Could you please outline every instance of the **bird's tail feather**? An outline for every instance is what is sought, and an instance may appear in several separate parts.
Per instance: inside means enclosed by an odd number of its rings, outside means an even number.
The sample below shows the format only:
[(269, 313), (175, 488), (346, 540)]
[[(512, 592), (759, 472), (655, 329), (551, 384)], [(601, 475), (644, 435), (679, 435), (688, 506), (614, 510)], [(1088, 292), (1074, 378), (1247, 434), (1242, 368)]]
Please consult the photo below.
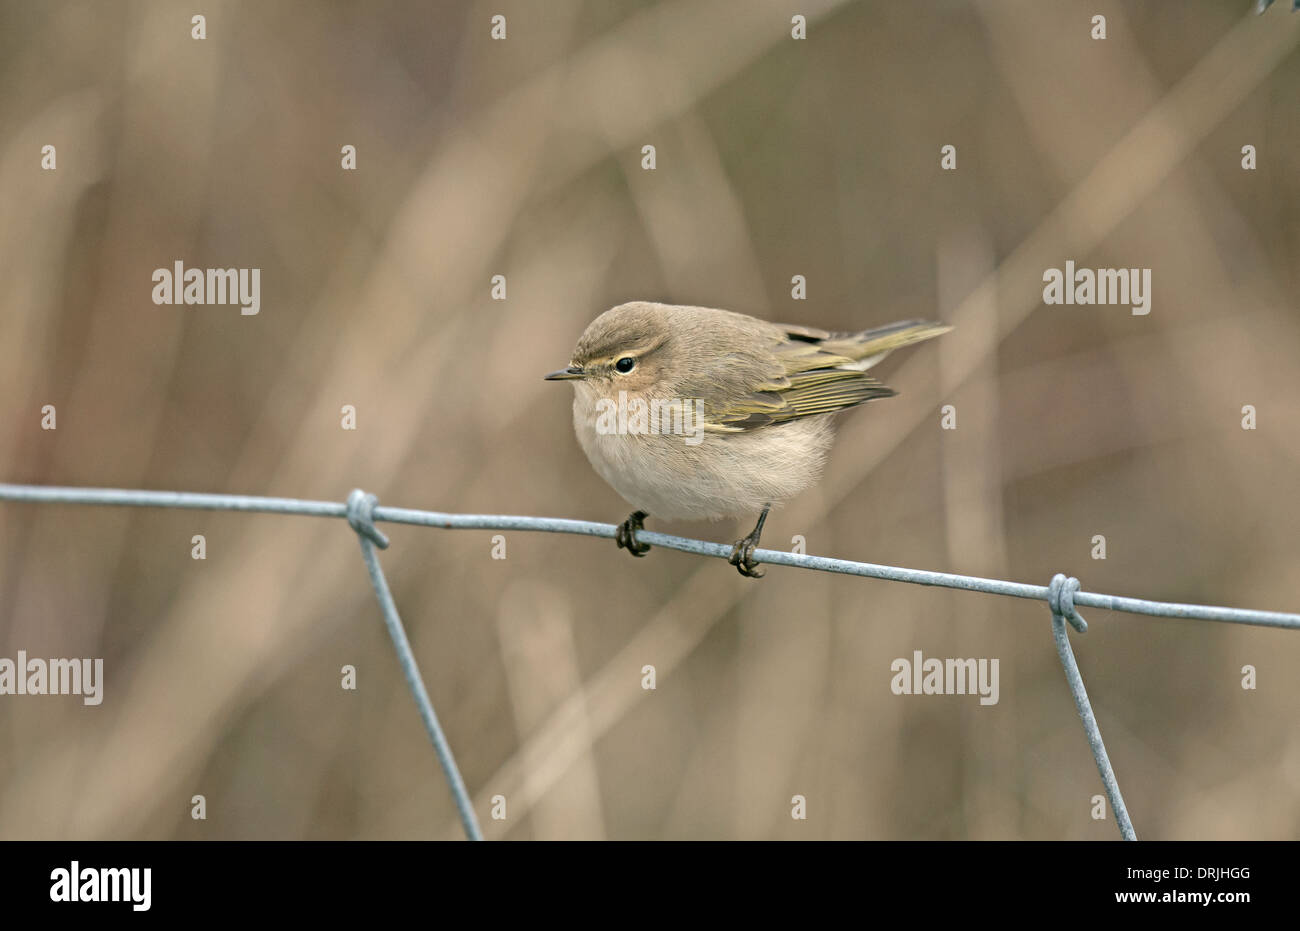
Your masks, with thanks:
[(891, 352), (899, 348), (936, 337), (951, 330), (952, 326), (932, 321), (910, 320), (893, 323), (824, 342), (824, 348), (855, 360), (854, 368), (865, 370), (880, 361)]

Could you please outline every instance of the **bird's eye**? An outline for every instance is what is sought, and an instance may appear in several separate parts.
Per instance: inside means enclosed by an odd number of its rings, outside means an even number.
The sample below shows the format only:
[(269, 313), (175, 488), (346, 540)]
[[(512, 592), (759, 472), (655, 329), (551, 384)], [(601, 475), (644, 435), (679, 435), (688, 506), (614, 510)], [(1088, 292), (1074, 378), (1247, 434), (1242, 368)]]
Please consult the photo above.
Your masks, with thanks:
[(635, 367), (635, 360), (630, 357), (624, 357), (617, 360), (615, 367), (617, 371), (624, 374), (629, 372)]

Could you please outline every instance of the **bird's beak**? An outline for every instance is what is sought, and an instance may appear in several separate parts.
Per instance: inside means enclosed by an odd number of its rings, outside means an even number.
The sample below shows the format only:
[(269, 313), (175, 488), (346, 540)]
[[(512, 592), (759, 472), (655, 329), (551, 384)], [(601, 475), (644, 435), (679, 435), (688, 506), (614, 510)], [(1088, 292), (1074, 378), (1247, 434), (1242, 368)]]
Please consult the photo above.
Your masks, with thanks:
[(572, 366), (552, 372), (544, 376), (544, 380), (572, 380), (584, 378), (586, 374), (580, 366)]

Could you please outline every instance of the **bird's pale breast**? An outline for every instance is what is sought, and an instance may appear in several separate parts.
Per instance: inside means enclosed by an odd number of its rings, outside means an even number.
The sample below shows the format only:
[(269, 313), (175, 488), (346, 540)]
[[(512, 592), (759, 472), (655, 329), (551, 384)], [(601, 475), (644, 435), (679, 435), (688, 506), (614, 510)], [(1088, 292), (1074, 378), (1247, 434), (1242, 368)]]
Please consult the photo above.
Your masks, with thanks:
[(808, 417), (738, 433), (704, 432), (698, 445), (688, 443), (685, 434), (606, 432), (598, 431), (595, 401), (580, 389), (574, 397), (574, 425), (581, 446), (597, 473), (634, 507), (663, 519), (715, 519), (756, 514), (766, 504), (784, 502), (818, 480), (833, 436), (832, 415)]

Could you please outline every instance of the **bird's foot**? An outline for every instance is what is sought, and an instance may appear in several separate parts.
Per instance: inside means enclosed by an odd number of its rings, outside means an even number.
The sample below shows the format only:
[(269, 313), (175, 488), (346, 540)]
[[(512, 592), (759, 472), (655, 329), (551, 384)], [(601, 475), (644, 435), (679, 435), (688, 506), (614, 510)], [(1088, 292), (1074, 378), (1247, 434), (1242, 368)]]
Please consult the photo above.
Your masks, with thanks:
[(734, 544), (728, 561), (731, 565), (735, 566), (741, 575), (750, 578), (762, 578), (766, 572), (753, 559), (770, 506), (764, 507), (753, 530), (745, 537)]
[(643, 557), (651, 548), (649, 544), (642, 543), (636, 539), (636, 531), (644, 528), (643, 521), (649, 515), (645, 512), (637, 510), (633, 513), (623, 522), (619, 525), (615, 538), (618, 548), (626, 548), (634, 557)]
[(741, 575), (750, 578), (762, 578), (765, 574), (765, 570), (760, 567), (758, 563), (753, 561), (753, 553), (757, 545), (756, 541), (746, 537), (734, 544), (729, 560), (730, 564), (736, 567)]

